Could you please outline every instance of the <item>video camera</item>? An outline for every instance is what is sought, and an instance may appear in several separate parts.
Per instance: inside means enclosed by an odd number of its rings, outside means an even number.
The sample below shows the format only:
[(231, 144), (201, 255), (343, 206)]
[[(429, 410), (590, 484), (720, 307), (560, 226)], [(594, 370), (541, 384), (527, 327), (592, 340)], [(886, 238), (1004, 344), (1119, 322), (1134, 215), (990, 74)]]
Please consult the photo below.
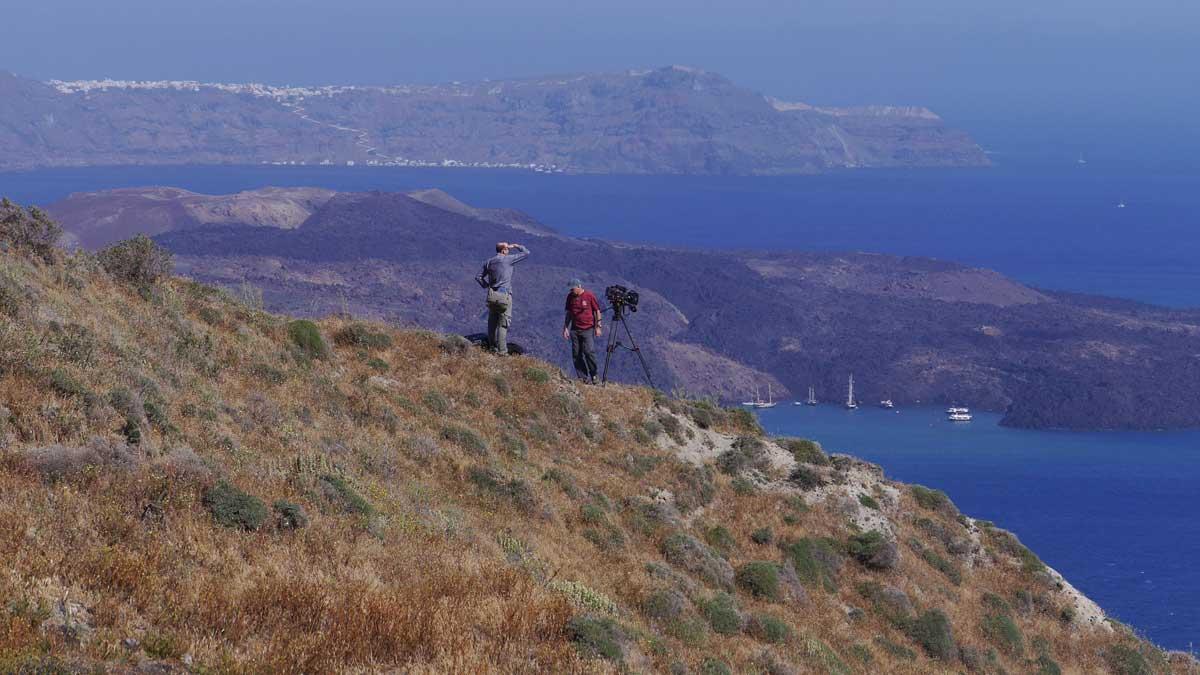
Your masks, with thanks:
[(605, 295), (610, 307), (615, 309), (626, 308), (632, 312), (636, 312), (638, 307), (639, 297), (639, 293), (620, 285), (612, 285), (605, 288)]

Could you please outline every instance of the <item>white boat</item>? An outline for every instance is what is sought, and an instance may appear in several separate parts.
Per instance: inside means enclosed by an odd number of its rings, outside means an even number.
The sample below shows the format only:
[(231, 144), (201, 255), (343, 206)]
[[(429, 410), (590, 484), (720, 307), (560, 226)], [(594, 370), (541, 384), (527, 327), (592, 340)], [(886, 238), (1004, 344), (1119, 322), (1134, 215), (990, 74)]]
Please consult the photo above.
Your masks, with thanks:
[(1077, 161), (1077, 164), (1081, 165), (1085, 165), (1088, 163), (1082, 154), (1081, 153)]
[(954, 422), (968, 422), (972, 420), (972, 416), (968, 413), (955, 413), (948, 415), (948, 420)]
[(803, 405), (814, 406), (818, 404), (818, 403), (815, 397), (815, 389), (811, 385), (808, 389), (808, 398), (804, 401), (795, 401), (794, 405), (798, 406)]
[(887, 409), (891, 409), (895, 407), (893, 401), (890, 399), (883, 399), (879, 404), (881, 408)]
[(772, 389), (770, 384), (768, 383), (768, 401), (762, 401), (760, 400), (756, 402), (755, 407), (761, 409), (768, 408), (772, 408), (776, 406), (778, 402), (774, 402), (773, 397)]
[(1121, 200), (1116, 206), (1116, 208), (1123, 209), (1127, 207), (1127, 205), (1124, 200)]
[(754, 400), (750, 401), (746, 401), (742, 402), (742, 406), (755, 407), (761, 402), (761, 399), (758, 387), (756, 384), (756, 388)]
[(848, 395), (845, 407), (850, 410), (857, 409), (858, 405), (854, 399), (853, 384), (854, 384), (853, 375), (850, 374), (848, 382)]
[(951, 407), (946, 410), (947, 415), (962, 414), (969, 414), (969, 409), (965, 407)]

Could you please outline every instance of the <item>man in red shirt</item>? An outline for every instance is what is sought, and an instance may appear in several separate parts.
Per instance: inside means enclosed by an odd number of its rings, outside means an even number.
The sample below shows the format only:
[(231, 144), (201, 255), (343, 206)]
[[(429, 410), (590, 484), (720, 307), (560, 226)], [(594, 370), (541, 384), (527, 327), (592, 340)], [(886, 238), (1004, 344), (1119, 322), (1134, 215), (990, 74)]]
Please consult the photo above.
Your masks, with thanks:
[(563, 338), (571, 342), (573, 361), (578, 377), (591, 384), (596, 384), (597, 364), (593, 339), (602, 335), (600, 304), (593, 293), (584, 289), (579, 279), (572, 279), (569, 284), (569, 292), (566, 299)]

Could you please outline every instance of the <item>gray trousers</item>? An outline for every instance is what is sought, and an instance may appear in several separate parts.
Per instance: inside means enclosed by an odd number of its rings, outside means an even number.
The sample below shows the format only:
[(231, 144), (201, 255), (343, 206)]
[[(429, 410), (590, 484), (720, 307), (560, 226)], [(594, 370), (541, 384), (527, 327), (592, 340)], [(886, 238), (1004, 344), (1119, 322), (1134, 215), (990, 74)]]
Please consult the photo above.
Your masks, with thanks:
[(597, 364), (594, 344), (595, 328), (580, 330), (572, 328), (570, 334), (573, 362), (578, 377), (590, 380), (597, 375)]
[(487, 304), (488, 310), (488, 338), (490, 347), (499, 354), (507, 354), (507, 334), (512, 318), (512, 294), (489, 291)]

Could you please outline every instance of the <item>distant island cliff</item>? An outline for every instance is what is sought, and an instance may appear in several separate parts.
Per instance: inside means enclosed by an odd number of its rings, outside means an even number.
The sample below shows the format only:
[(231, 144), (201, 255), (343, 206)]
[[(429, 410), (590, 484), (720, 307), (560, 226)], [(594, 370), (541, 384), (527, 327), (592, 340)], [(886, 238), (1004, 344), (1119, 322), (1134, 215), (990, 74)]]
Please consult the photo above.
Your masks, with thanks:
[[(1003, 424), (1020, 427), (1086, 429), (1200, 427), (1200, 313), (1030, 288), (993, 271), (938, 260), (857, 253), (698, 251), (632, 245), (563, 236), (517, 210), (476, 208), (435, 189), (409, 193), (340, 193), (309, 188), (277, 188), (213, 197), (165, 187), (76, 194), (48, 208), (73, 243), (94, 249), (144, 231), (175, 253), (178, 270), (201, 281), (230, 288), (254, 287), (270, 309), (308, 317), (346, 313), (441, 331), (469, 333), (483, 329), (483, 307), (472, 277), (496, 241), (522, 241), (534, 251), (517, 278), (520, 299), (513, 339), (570, 370), (559, 330), (566, 280), (576, 276), (597, 292), (615, 282), (641, 290), (641, 310), (631, 321), (660, 386), (738, 402), (770, 384), (777, 399), (814, 388), (824, 402), (844, 398), (848, 373), (855, 373), (857, 395), (868, 405), (888, 397), (901, 405), (955, 403), (1005, 413)], [(632, 359), (618, 359), (620, 380), (640, 381)]]
[(653, 174), (779, 174), (882, 167), (976, 167), (990, 163), (981, 149), (966, 133), (948, 128), (935, 113), (920, 107), (877, 106), (833, 108), (781, 101), (744, 88), (719, 75), (691, 68), (674, 66), (650, 70), (444, 85), (282, 87), (259, 84), (222, 84), (185, 81), (37, 81), (0, 72), (0, 171), (61, 166), (151, 164), (332, 164), (516, 168), (550, 172)]

